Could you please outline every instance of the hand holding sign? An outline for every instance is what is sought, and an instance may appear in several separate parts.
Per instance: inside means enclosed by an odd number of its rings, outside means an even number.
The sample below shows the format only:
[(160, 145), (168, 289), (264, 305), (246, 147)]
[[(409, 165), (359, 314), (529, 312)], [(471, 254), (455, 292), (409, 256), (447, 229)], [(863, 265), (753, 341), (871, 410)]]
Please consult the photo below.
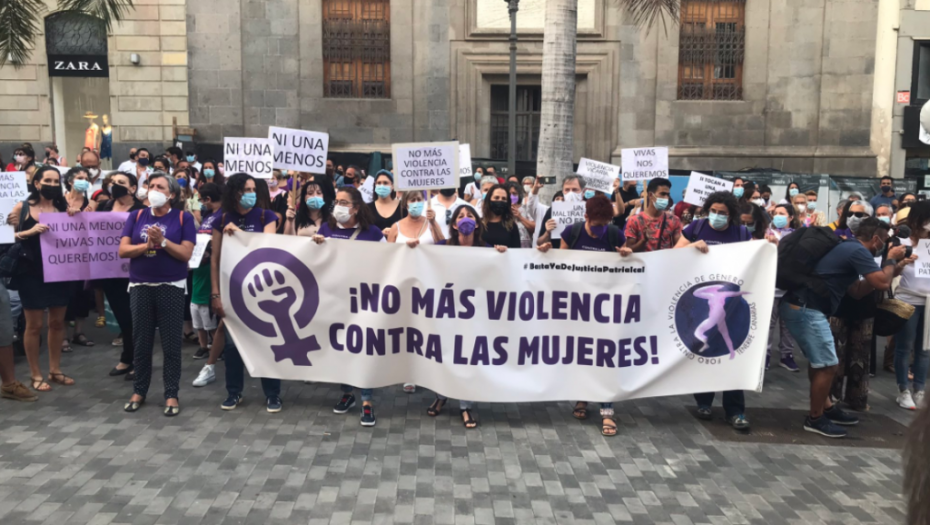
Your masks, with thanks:
[(731, 191), (733, 187), (733, 182), (696, 172), (692, 172), (684, 199), (685, 202), (697, 206), (703, 206), (708, 196), (713, 193), (721, 191)]
[(245, 138), (236, 138), (226, 137), (224, 146), (225, 173), (233, 174), (241, 172), (249, 174), (256, 178), (269, 179), (273, 176), (274, 151), (273, 142), (269, 139)]
[(668, 147), (653, 147), (651, 148), (644, 148), (622, 149), (622, 177), (624, 181), (629, 180), (650, 180), (656, 178), (668, 178)]
[(419, 143), (393, 144), (393, 160), (395, 168), (396, 189), (400, 191), (441, 189), (446, 188), (459, 188), (459, 142), (435, 142), (433, 143)]
[(582, 158), (579, 163), (577, 173), (585, 178), (586, 188), (609, 194), (613, 191), (613, 181), (620, 176), (621, 168), (617, 166), (596, 161), (585, 158)]

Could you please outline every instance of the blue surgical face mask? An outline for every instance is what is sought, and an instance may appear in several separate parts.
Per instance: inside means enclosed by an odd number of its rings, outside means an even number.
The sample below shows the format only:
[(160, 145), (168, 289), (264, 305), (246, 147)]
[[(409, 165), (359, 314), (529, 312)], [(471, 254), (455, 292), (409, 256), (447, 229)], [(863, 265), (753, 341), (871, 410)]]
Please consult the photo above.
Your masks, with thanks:
[(799, 190), (796, 188), (792, 188), (789, 190), (789, 194), (792, 198), (793, 197), (799, 194)]
[(711, 212), (708, 219), (712, 227), (717, 230), (722, 230), (726, 228), (729, 221), (729, 217), (725, 215), (720, 215), (714, 212)]
[(78, 192), (86, 192), (89, 186), (89, 182), (86, 180), (76, 180), (73, 184), (74, 189)]
[(253, 192), (254, 193), (243, 193), (240, 199), (240, 206), (245, 209), (252, 209), (255, 205), (257, 201), (257, 194)]
[(669, 199), (667, 198), (656, 198), (655, 202), (655, 206), (657, 210), (662, 211), (666, 210), (668, 207), (669, 203)]
[(408, 204), (408, 211), (411, 216), (417, 218), (422, 216), (424, 212), (426, 203), (422, 201), (418, 202), (413, 202)]
[(812, 211), (816, 210), (816, 201), (809, 201), (807, 205), (807, 207), (808, 211)]
[(193, 155), (188, 155), (186, 158), (189, 163), (191, 163), (195, 162), (195, 156)]
[(390, 196), (392, 192), (392, 190), (390, 186), (383, 185), (375, 186), (375, 192), (377, 196), (382, 198), (386, 198)]
[(214, 178), (215, 174), (215, 170), (207, 168), (209, 169), (203, 169), (203, 173), (205, 177), (205, 178), (210, 179)]
[(476, 173), (475, 172), (474, 177), (475, 182), (481, 181), (480, 180), (482, 176), (480, 173)]
[(185, 188), (188, 186), (188, 182), (187, 179), (181, 178), (183, 179), (177, 179), (177, 181), (180, 187)]
[(788, 226), (788, 217), (779, 215), (773, 217), (773, 226), (778, 229), (782, 229)]
[(742, 187), (737, 187), (733, 189), (733, 195), (738, 198), (741, 198), (744, 194), (744, 188)]
[(586, 200), (594, 198), (596, 196), (596, 192), (592, 190), (586, 190), (584, 194)]
[(754, 224), (750, 224), (752, 225), (744, 225), (744, 226), (750, 233), (754, 233), (756, 229), (756, 225)]
[(314, 196), (306, 198), (306, 203), (308, 207), (313, 210), (317, 210), (322, 209), (325, 203), (324, 199), (318, 196)]
[(887, 224), (890, 224), (890, 217), (878, 217), (879, 220)]

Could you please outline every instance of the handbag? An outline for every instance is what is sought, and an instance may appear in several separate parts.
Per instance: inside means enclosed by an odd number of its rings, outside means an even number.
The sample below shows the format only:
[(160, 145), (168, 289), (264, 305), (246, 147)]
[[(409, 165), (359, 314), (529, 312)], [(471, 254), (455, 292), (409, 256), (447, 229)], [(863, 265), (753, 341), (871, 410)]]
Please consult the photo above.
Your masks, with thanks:
[[(18, 240), (0, 255), (0, 277), (10, 279), (22, 275), (26, 272), (27, 264), (33, 259), (27, 248)], [(29, 206), (28, 199), (23, 201), (17, 229), (17, 232), (22, 231), (22, 226), (29, 212)]]
[(893, 293), (889, 291), (887, 296), (877, 306), (874, 320), (873, 331), (875, 335), (888, 337), (896, 334), (900, 331), (915, 312), (916, 308), (912, 305), (906, 303), (893, 297)]

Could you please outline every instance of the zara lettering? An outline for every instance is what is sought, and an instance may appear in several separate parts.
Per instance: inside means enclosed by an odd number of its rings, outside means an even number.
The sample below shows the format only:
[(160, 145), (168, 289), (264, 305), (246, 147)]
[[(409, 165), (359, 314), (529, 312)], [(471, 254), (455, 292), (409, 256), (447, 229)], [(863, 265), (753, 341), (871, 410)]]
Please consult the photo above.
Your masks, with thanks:
[(55, 70), (60, 71), (103, 71), (98, 62), (86, 62), (82, 61), (76, 63), (74, 62), (55, 60)]

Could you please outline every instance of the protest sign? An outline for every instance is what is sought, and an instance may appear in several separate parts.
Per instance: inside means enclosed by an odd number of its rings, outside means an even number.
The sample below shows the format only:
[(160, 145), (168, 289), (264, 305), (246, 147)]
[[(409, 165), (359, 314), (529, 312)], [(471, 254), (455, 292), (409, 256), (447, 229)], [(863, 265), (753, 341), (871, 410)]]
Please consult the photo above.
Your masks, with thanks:
[(274, 159), (274, 144), (271, 139), (249, 138), (237, 138), (225, 137), (224, 152), (225, 171), (227, 177), (240, 172), (246, 173), (256, 178), (267, 179), (272, 178)]
[(585, 158), (581, 158), (578, 167), (577, 174), (583, 176), (585, 181), (585, 189), (590, 189), (603, 192), (610, 195), (613, 191), (613, 181), (617, 179), (620, 175), (621, 168), (610, 164), (600, 162)]
[(430, 143), (416, 143), (394, 144), (392, 148), (395, 179), (395, 186), (398, 191), (455, 188), (459, 188), (459, 142), (432, 142)]
[(920, 239), (914, 251), (914, 255), (916, 255), (917, 259), (914, 263), (914, 270), (916, 278), (930, 279), (930, 239)]
[(551, 239), (559, 239), (565, 228), (570, 226), (576, 222), (584, 221), (585, 209), (585, 202), (577, 202), (553, 201), (551, 208), (551, 218), (556, 221), (556, 228), (551, 233)]
[(707, 197), (713, 193), (720, 191), (731, 191), (733, 187), (733, 182), (697, 172), (691, 172), (688, 185), (684, 199), (685, 202), (697, 206), (703, 206)]
[(202, 234), (198, 233), (196, 237), (196, 243), (190, 260), (189, 261), (189, 267), (191, 270), (199, 268), (204, 255), (209, 244), (212, 239), (212, 235), (208, 234)]
[[(667, 250), (622, 257), (618, 254), (560, 250), (510, 250), (502, 254), (492, 250), (422, 245), (413, 250), (402, 244), (353, 242), (331, 239), (318, 246), (309, 238), (244, 233), (223, 239), (220, 284), (229, 331), (252, 377), (331, 382), (374, 388), (410, 382), (448, 397), (483, 402), (536, 402), (580, 399), (598, 402), (732, 390), (761, 390), (769, 324), (774, 297), (777, 250), (772, 243), (758, 242), (712, 246), (708, 254), (696, 257), (693, 250)], [(361, 261), (380, 261), (360, 273), (345, 273)]]
[(11, 225), (7, 224), (7, 220), (14, 207), (18, 201), (11, 199), (0, 199), (0, 245), (15, 243), (15, 228)]
[(274, 168), (281, 170), (292, 170), (300, 172), (319, 174), (325, 174), (329, 137), (328, 133), (317, 132), (270, 126), (268, 138), (274, 142)]
[(40, 222), (48, 226), (49, 230), (40, 236), (40, 242), (45, 282), (77, 281), (116, 278), (129, 278), (129, 259), (119, 259), (118, 251), (124, 225), (129, 215), (127, 212), (95, 212), (93, 213), (78, 213), (71, 217), (66, 213), (42, 213), (39, 217)]
[(25, 172), (0, 172), (0, 200), (6, 199), (10, 199), (18, 202), (26, 199), (29, 193), (29, 189), (26, 180), (26, 176)]
[(459, 168), (460, 178), (471, 181), (473, 177), (473, 173), (471, 157), (470, 144), (460, 144), (459, 151), (459, 162), (460, 170)]
[(650, 180), (656, 178), (668, 178), (668, 147), (653, 147), (649, 148), (641, 148), (621, 149), (622, 159), (622, 176), (623, 180)]
[(376, 177), (370, 176), (366, 177), (365, 181), (359, 189), (362, 195), (363, 199), (365, 203), (370, 203), (374, 201), (374, 189), (375, 181)]

